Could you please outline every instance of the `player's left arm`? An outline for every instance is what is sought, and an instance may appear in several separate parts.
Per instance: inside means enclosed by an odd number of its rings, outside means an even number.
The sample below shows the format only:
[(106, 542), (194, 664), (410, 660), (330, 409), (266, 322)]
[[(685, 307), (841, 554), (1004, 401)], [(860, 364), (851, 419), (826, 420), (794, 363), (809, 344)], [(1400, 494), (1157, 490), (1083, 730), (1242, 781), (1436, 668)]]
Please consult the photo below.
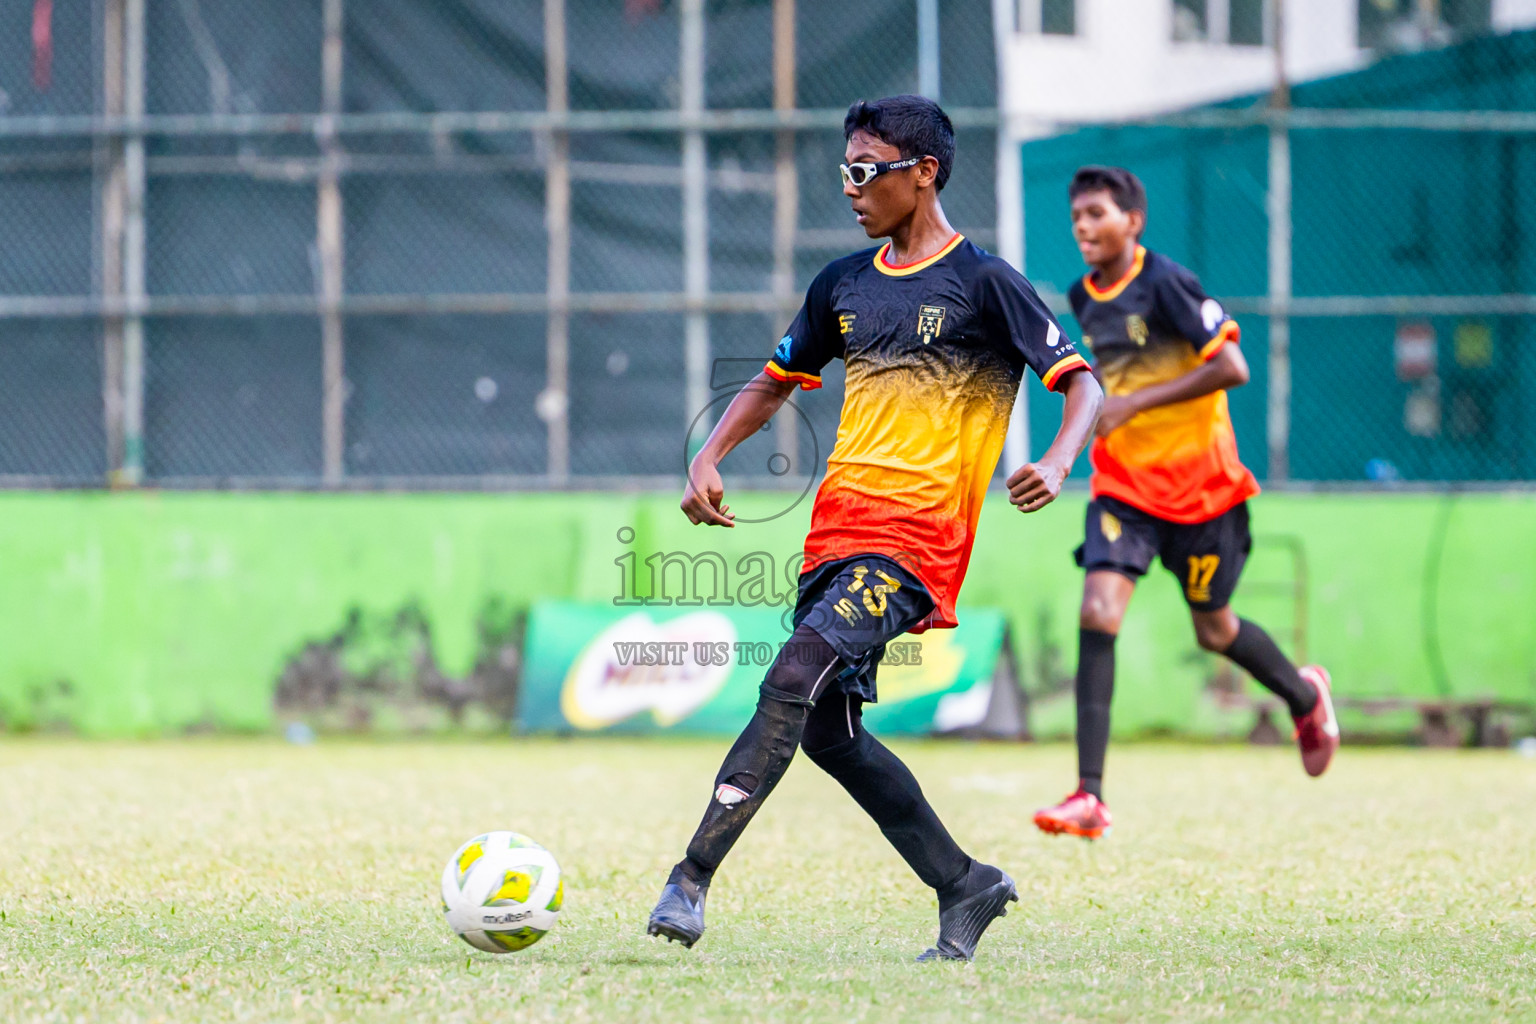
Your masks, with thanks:
[(1006, 479), (1011, 503), (1026, 513), (1036, 511), (1053, 501), (1058, 494), (1076, 459), (1091, 438), (1105, 396), (1094, 374), (1080, 367), (1068, 373), (1062, 388), (1065, 399), (1061, 426), (1051, 446), (1040, 460), (1022, 466)]
[(1178, 377), (1142, 388), (1129, 394), (1112, 396), (1107, 399), (1097, 427), (1098, 436), (1106, 436), (1141, 412), (1198, 398), (1247, 383), (1250, 376), (1248, 365), (1237, 344), (1240, 334), (1238, 326), (1216, 300), (1206, 295), (1195, 275), (1179, 269), (1158, 282), (1154, 291), (1159, 318), (1195, 347), (1202, 361), (1201, 365)]

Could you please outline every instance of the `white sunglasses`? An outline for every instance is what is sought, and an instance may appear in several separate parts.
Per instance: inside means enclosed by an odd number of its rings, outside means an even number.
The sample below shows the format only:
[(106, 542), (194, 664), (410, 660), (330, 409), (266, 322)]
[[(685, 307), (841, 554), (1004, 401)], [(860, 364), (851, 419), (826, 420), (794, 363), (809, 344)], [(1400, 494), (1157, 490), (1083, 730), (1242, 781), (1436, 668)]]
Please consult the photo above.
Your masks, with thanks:
[(895, 161), (883, 162), (863, 162), (851, 164), (839, 164), (843, 183), (857, 187), (862, 187), (868, 184), (876, 177), (889, 171), (903, 169), (921, 163), (922, 157), (915, 157)]

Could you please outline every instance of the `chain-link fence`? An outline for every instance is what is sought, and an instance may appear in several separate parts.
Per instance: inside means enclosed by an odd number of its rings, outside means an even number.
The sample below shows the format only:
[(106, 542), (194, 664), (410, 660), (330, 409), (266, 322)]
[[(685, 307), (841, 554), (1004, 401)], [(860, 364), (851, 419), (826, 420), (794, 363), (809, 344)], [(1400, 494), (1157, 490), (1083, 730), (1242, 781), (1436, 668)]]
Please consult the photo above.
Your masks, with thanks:
[(1116, 163), (1135, 169), (1148, 185), (1151, 206), (1146, 242), (1195, 269), (1208, 289), (1236, 313), (1254, 379), (1230, 401), (1245, 460), (1273, 480), (1368, 483), (1518, 481), (1536, 480), (1536, 417), (1523, 397), (1536, 382), (1536, 211), (1527, 198), (1536, 186), (1536, 32), (1477, 38), (1449, 48), (1385, 59), (1361, 71), (1292, 87), (1289, 110), (1260, 95), (1148, 124), (1083, 128), (1024, 145), (1028, 276), (1061, 292), (1082, 271), (1067, 219), (1066, 186), (1075, 167), (1088, 163)]
[[(472, 0), (363, 6), (351, 0), (217, 4), (205, 0), (96, 0), (45, 11), (31, 46), (12, 33), (0, 68), (0, 319), (7, 336), (0, 476), (13, 484), (147, 483), (170, 486), (542, 486), (680, 476), (688, 437), (719, 411), (723, 360), (766, 361), (811, 276), (831, 257), (869, 243), (849, 218), (838, 184), (842, 114), (850, 100), (919, 89), (939, 92), (960, 126), (961, 168), (946, 195), (953, 221), (984, 245), (995, 239), (995, 51), (989, 0), (877, 0), (853, 6), (772, 0)], [(793, 474), (803, 478), (836, 429), (836, 387), (780, 438), (804, 455)], [(35, 15), (27, 0), (0, 0), (12, 22)], [(773, 481), (776, 471), (744, 461), (740, 468)]]
[[(472, 0), (361, 6), (354, 0), (217, 4), (204, 0), (102, 0), (65, 6), (0, 0), (0, 13), (35, 30), (0, 39), (0, 329), (5, 332), (0, 482), (22, 485), (537, 487), (673, 480), (734, 384), (762, 365), (814, 273), (830, 258), (867, 245), (838, 188), (842, 112), (851, 99), (917, 90), (939, 95), (959, 127), (958, 165), (943, 199), (952, 223), (983, 246), (998, 248), (998, 136), (993, 4), (986, 0), (876, 0), (854, 5), (785, 0)], [(1381, 61), (1359, 73), (1294, 87), (1289, 111), (1256, 97), (1135, 126), (1075, 128), (1023, 145), (1025, 268), (1043, 292), (1058, 294), (1081, 270), (1065, 218), (1065, 182), (1079, 163), (1124, 163), (1143, 176), (1153, 196), (1148, 243), (1193, 267), (1239, 316), (1254, 378), (1231, 402), (1244, 456), (1262, 473), (1299, 481), (1524, 480), (1536, 479), (1528, 390), (1536, 381), (1536, 206), (1536, 41), (1524, 32)], [(801, 486), (835, 437), (841, 378), (836, 367), (758, 456), (735, 458), (731, 468), (766, 483)], [(1031, 404), (1034, 439), (1054, 433), (1054, 402)]]

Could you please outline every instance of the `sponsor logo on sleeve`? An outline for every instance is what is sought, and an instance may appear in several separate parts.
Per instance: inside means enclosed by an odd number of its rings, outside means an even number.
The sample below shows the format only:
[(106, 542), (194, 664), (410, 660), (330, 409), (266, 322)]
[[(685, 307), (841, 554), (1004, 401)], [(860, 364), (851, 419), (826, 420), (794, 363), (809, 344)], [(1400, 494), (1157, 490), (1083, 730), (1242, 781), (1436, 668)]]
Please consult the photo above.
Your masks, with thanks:
[(1226, 320), (1227, 316), (1223, 308), (1217, 300), (1208, 297), (1201, 305), (1201, 315), (1204, 328), (1208, 333), (1214, 333), (1219, 325)]

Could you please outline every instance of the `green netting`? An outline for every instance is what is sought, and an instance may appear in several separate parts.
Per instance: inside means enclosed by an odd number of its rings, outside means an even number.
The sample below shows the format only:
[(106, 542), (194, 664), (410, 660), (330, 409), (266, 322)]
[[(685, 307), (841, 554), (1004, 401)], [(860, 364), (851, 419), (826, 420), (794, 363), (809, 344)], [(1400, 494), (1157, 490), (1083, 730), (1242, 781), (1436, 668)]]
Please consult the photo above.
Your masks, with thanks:
[[(1292, 320), (1291, 474), (1298, 480), (1522, 480), (1536, 477), (1536, 449), (1527, 440), (1536, 424), (1522, 395), (1536, 385), (1536, 343), (1528, 317), (1500, 313), (1501, 306), (1477, 298), (1536, 292), (1536, 207), (1527, 200), (1536, 188), (1536, 132), (1507, 130), (1427, 131), (1407, 128), (1298, 128), (1291, 133), (1293, 293), (1299, 298), (1404, 296), (1467, 297), (1455, 314), (1300, 316)], [(1086, 163), (1124, 164), (1142, 176), (1151, 197), (1147, 243), (1195, 269), (1210, 291), (1237, 306), (1254, 380), (1231, 401), (1241, 449), (1256, 471), (1265, 469), (1266, 323), (1250, 310), (1268, 290), (1268, 129), (1256, 119), (1263, 98), (1254, 95), (1221, 106), (1256, 109), (1254, 124), (1222, 129), (1144, 125), (1089, 128), (1023, 145), (1027, 273), (1061, 290), (1082, 271), (1067, 219), (1066, 186), (1075, 168)], [(1291, 95), (1296, 108), (1536, 111), (1536, 31), (1481, 39), (1436, 52), (1389, 58), (1359, 72), (1296, 86)], [(1400, 329), (1423, 324), (1434, 333), (1434, 372), (1403, 380), (1393, 352)], [(1048, 406), (1036, 415), (1035, 432), (1053, 429)]]

